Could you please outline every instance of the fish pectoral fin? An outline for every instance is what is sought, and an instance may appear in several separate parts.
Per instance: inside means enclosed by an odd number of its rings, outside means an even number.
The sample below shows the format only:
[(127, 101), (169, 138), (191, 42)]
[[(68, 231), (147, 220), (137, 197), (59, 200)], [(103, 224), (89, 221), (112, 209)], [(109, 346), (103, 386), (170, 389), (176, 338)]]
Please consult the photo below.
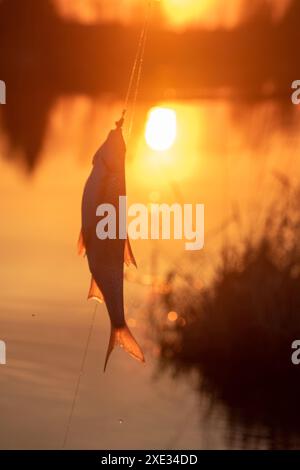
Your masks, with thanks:
[(111, 354), (115, 346), (118, 345), (131, 355), (133, 357), (141, 362), (146, 362), (142, 351), (140, 347), (127, 326), (126, 324), (123, 328), (116, 328), (111, 325), (111, 333), (107, 352), (104, 367), (104, 372), (105, 372), (108, 361)]
[(124, 252), (124, 261), (127, 266), (130, 266), (132, 263), (137, 269), (137, 264), (131, 248), (130, 241), (128, 237), (128, 235), (125, 241)]
[(88, 300), (90, 299), (94, 299), (101, 303), (102, 303), (105, 301), (104, 296), (101, 290), (92, 276), (91, 279), (90, 288), (88, 294)]
[(82, 231), (81, 229), (79, 236), (77, 244), (77, 247), (78, 255), (83, 256), (85, 256), (86, 252), (86, 249), (83, 237)]

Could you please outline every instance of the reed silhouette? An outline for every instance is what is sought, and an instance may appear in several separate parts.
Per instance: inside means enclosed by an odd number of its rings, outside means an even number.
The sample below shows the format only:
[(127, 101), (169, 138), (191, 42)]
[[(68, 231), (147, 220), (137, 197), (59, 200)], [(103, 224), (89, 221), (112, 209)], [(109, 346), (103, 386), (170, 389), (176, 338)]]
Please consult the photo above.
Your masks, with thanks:
[[(176, 272), (170, 272), (165, 282), (170, 287), (160, 296), (158, 310), (163, 312), (176, 311), (178, 315), (177, 320), (171, 322), (160, 314), (151, 317), (156, 339), (160, 347), (159, 370), (170, 370), (176, 375), (185, 375), (193, 371), (197, 373), (199, 390), (201, 394), (205, 391), (214, 403), (225, 404), (231, 431), (229, 438), (233, 447), (243, 427), (243, 447), (254, 445), (249, 436), (257, 435), (256, 447), (262, 431), (269, 440), (270, 448), (288, 448), (300, 443), (299, 423), (298, 419), (300, 386), (300, 369), (291, 362), (291, 343), (300, 336), (300, 187), (292, 188), (285, 175), (275, 174), (284, 189), (269, 208), (258, 236), (256, 226), (253, 232), (235, 243), (228, 244), (222, 249), (213, 280), (208, 286), (187, 289), (187, 284), (181, 288), (176, 285)], [(190, 286), (197, 286), (198, 279), (188, 272)]]

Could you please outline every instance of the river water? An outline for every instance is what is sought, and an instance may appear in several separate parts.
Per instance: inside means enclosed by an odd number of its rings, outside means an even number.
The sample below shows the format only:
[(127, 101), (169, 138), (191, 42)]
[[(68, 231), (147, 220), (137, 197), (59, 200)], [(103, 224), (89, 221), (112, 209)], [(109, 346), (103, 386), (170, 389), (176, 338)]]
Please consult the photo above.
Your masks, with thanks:
[[(89, 172), (93, 154), (119, 115), (122, 105), (109, 98), (93, 101), (84, 96), (59, 98), (46, 113), (44, 131), (40, 133), (40, 147), (34, 156), (35, 168), (30, 174), (26, 169), (27, 160), (26, 135), (21, 140), (7, 125), (7, 115), (1, 114), (0, 154), (0, 212), (1, 222), (0, 245), (0, 339), (6, 342), (8, 364), (0, 366), (0, 406), (1, 414), (0, 445), (2, 449), (61, 448), (94, 306), (86, 300), (89, 278), (86, 260), (79, 258), (76, 253), (76, 243), (80, 227), (80, 204), (83, 185)], [(174, 101), (139, 105), (137, 110), (134, 129), (127, 156), (127, 181), (129, 202), (205, 203), (205, 247), (202, 255), (213, 262), (216, 252), (226, 237), (236, 237), (234, 223), (238, 215), (240, 231), (258, 226), (265, 209), (281, 186), (283, 178), (288, 177), (292, 183), (297, 182), (300, 116), (296, 109), (273, 101), (237, 103), (224, 100), (205, 100), (201, 101)], [(185, 253), (183, 241), (160, 241), (136, 240), (133, 245), (139, 268), (137, 274), (131, 270), (125, 285), (126, 309), (134, 333), (146, 350), (146, 365), (139, 365), (120, 350), (114, 352), (107, 371), (104, 375), (102, 369), (109, 333), (109, 322), (105, 307), (99, 306), (66, 447), (89, 449), (195, 449), (260, 448), (281, 447), (281, 442), (274, 444), (270, 430), (243, 427), (233, 436), (224, 405), (211, 407), (209, 398), (196, 390), (194, 378), (177, 379), (167, 374), (157, 374), (157, 349), (150, 339), (147, 318), (152, 276), (157, 276), (187, 259), (192, 269), (199, 263), (199, 253)], [(161, 155), (148, 149), (144, 139), (144, 127), (148, 111), (153, 104), (173, 108), (177, 114), (177, 138), (173, 148)], [(36, 132), (29, 120), (25, 134)], [(208, 267), (203, 280), (211, 276)]]

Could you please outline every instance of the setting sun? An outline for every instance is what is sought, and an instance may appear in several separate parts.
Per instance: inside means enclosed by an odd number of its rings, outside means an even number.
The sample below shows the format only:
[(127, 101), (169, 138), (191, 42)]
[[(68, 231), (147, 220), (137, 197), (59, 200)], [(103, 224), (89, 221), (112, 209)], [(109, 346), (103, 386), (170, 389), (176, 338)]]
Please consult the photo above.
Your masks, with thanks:
[(147, 143), (151, 149), (158, 151), (164, 151), (169, 149), (173, 145), (176, 138), (177, 130), (177, 120), (176, 113), (173, 109), (158, 107), (152, 109), (149, 113), (148, 120), (146, 125), (145, 138)]

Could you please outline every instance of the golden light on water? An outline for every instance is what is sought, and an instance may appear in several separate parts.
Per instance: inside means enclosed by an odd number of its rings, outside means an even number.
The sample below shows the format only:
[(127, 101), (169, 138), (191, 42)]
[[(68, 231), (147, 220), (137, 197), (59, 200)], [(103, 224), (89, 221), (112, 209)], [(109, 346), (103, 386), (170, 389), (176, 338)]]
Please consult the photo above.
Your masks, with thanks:
[(128, 318), (127, 322), (129, 327), (133, 327), (132, 328), (136, 327), (137, 324), (136, 319), (135, 319), (131, 317), (129, 318)]
[[(182, 182), (186, 181), (194, 174), (195, 168), (199, 168), (201, 157), (199, 153), (199, 146), (202, 134), (205, 130), (208, 122), (196, 106), (192, 103), (180, 103), (173, 101), (163, 101), (156, 106), (148, 110), (144, 131), (137, 139), (135, 151), (135, 157), (129, 174), (135, 179), (131, 184), (137, 184), (148, 191), (148, 202), (157, 202), (166, 197), (166, 191), (169, 195), (173, 194), (168, 182), (169, 180)], [(156, 150), (168, 147), (166, 150)]]
[(177, 133), (177, 119), (176, 112), (169, 108), (156, 107), (150, 110), (146, 127), (145, 134), (145, 138), (148, 145), (152, 150), (159, 151), (165, 151), (171, 148), (175, 141)]
[(172, 311), (170, 312), (169, 312), (167, 317), (170, 322), (174, 322), (178, 319), (178, 315), (177, 312), (173, 311)]

